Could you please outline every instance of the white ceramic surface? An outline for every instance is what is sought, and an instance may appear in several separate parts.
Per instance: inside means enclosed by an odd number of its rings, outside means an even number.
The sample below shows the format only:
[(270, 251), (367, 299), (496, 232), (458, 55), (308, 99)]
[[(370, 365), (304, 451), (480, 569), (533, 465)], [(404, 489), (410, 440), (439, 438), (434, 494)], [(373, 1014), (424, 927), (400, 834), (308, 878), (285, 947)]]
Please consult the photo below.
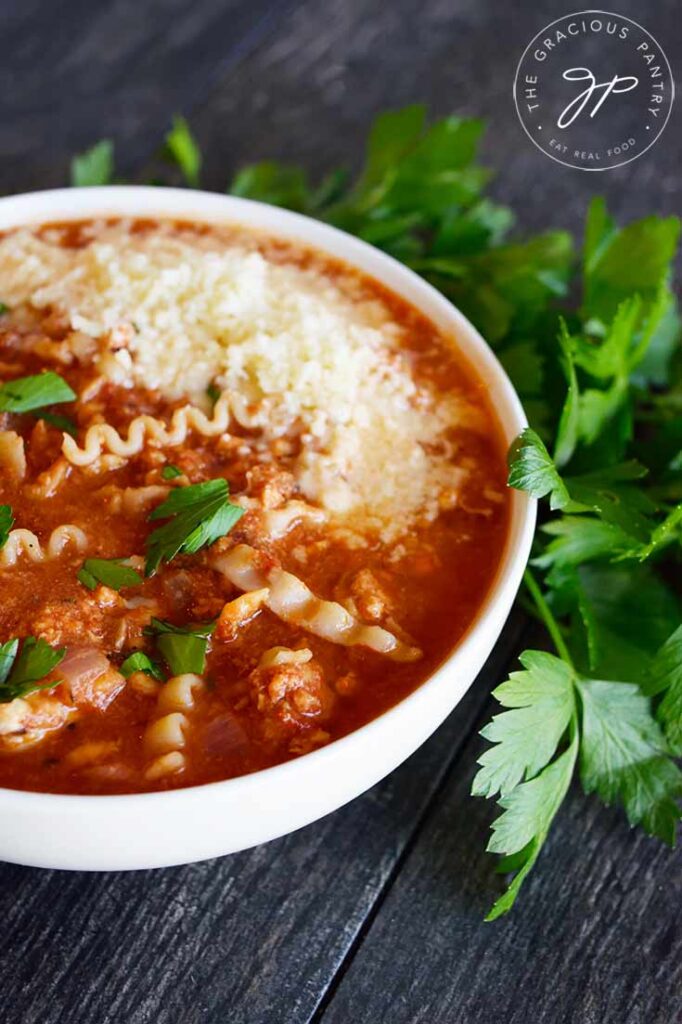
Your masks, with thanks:
[[(22, 792), (0, 788), (0, 859), (27, 865), (82, 870), (134, 869), (182, 864), (240, 850), (296, 830), (343, 805), (376, 783), (407, 758), (429, 736), (459, 702), (481, 668), (499, 636), (519, 586), (530, 549), (535, 521), (535, 503), (514, 491), (510, 532), (497, 579), (479, 616), (457, 648), (439, 670), (413, 694), (369, 724), (319, 750), (282, 765), (236, 779), (168, 792), (112, 796), (74, 796)], [(351, 236), (305, 217), (255, 202), (197, 191), (129, 186), (46, 191), (0, 199), (0, 231), (24, 224), (107, 216), (168, 217), (218, 224), (237, 223), (311, 245), (361, 269), (410, 301), (455, 339), (460, 349), (486, 383), (506, 437), (510, 442), (527, 423), (521, 405), (503, 369), (474, 327), (438, 292), (395, 260)]]

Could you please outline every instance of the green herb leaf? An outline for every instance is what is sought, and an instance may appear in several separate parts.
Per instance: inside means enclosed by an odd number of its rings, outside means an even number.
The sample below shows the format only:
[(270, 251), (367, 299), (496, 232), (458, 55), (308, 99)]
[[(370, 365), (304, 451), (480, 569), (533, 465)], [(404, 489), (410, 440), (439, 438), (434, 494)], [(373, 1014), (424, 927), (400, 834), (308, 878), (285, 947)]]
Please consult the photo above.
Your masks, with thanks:
[(36, 418), (44, 420), (48, 424), (66, 433), (77, 439), (78, 431), (77, 423), (69, 417), (58, 414), (43, 412)]
[(57, 374), (52, 371), (36, 375), (19, 378), (0, 384), (0, 411), (23, 413), (57, 403), (73, 401), (77, 396), (65, 381)]
[(14, 524), (14, 517), (12, 511), (11, 506), (3, 503), (0, 507), (0, 550), (4, 547), (7, 542), (11, 530)]
[(168, 464), (162, 468), (161, 473), (162, 479), (169, 480), (175, 479), (183, 475), (183, 471), (173, 464)]
[(159, 665), (151, 659), (143, 651), (136, 651), (126, 658), (120, 667), (120, 672), (125, 678), (129, 678), (134, 672), (142, 672), (147, 674), (159, 681), (163, 681), (164, 677), (163, 673)]
[(149, 627), (145, 632), (149, 635), (155, 636), (157, 648), (168, 665), (173, 676), (185, 673), (202, 674), (205, 669), (208, 640), (215, 627), (215, 622), (205, 623), (196, 623), (181, 627), (153, 618)]
[(150, 514), (150, 520), (169, 519), (168, 523), (152, 532), (147, 539), (147, 558), (146, 575), (152, 575), (163, 561), (170, 561), (179, 553), (192, 554), (228, 533), (243, 515), (244, 509), (229, 502), (229, 490), (227, 481), (221, 478), (173, 490), (169, 497)]
[(668, 278), (680, 231), (680, 221), (674, 217), (665, 218), (649, 217), (635, 222), (621, 229), (616, 229), (606, 211), (602, 200), (595, 200), (588, 215), (588, 236), (585, 257), (583, 317), (597, 317), (607, 322), (614, 316), (620, 303), (636, 294), (646, 303), (654, 301), (662, 282)]
[(25, 638), (17, 655), (19, 641), (15, 639), (0, 646), (0, 703), (7, 703), (19, 697), (23, 697), (40, 689), (52, 688), (58, 684), (57, 680), (42, 685), (40, 681), (50, 674), (65, 656), (66, 648), (54, 649), (43, 640), (32, 637)]
[(662, 693), (663, 697), (657, 708), (657, 718), (664, 731), (671, 752), (678, 757), (682, 757), (682, 624), (671, 635), (659, 650), (653, 662), (649, 677), (644, 681), (643, 690), (648, 695), (657, 695)]
[(557, 430), (554, 454), (554, 463), (559, 468), (569, 462), (575, 450), (579, 435), (580, 421), (580, 398), (577, 377), (571, 347), (571, 340), (566, 323), (562, 316), (560, 323), (559, 343), (561, 351), (560, 364), (567, 380), (567, 394), (562, 410)]
[(199, 179), (202, 162), (201, 152), (191, 132), (187, 121), (182, 117), (176, 115), (173, 119), (172, 127), (165, 137), (166, 150), (171, 159), (178, 165), (186, 182), (190, 187), (198, 188), (200, 183)]
[(493, 834), (487, 847), (488, 851), (505, 855), (498, 870), (513, 870), (517, 872), (507, 890), (495, 903), (486, 917), (486, 921), (492, 921), (509, 911), (513, 905), (523, 882), (534, 865), (547, 836), (552, 822), (568, 790), (574, 771), (578, 750), (578, 741), (576, 735), (571, 741), (568, 749), (534, 778), (517, 786), (510, 795), (498, 801), (504, 812), (492, 825)]
[(298, 211), (305, 211), (309, 205), (310, 197), (305, 174), (300, 168), (286, 166), (270, 161), (266, 161), (243, 168), (235, 177), (229, 190), (232, 194), (243, 198), (247, 198)]
[(656, 504), (633, 482), (642, 479), (647, 470), (634, 460), (626, 463), (609, 467), (578, 477), (566, 477), (565, 482), (575, 503), (598, 513), (603, 520), (616, 526), (637, 540), (645, 543), (649, 541), (653, 525), (649, 517), (656, 513)]
[(570, 668), (558, 658), (544, 652), (526, 651), (519, 658), (526, 671), (512, 673), (508, 680), (494, 691), (493, 695), (504, 707), (513, 709), (493, 717), (492, 722), (482, 730), (481, 735), (496, 745), (487, 750), (478, 760), (481, 767), (472, 784), (472, 794), (490, 797), (498, 793), (505, 797), (525, 778), (532, 778), (551, 760), (575, 710), (572, 673)]
[(636, 686), (626, 682), (589, 679), (578, 679), (577, 683), (582, 705), (582, 738), (580, 760), (581, 779), (586, 793), (597, 792), (607, 805), (616, 801), (623, 803), (630, 825), (640, 824), (646, 832), (674, 846), (675, 831), (680, 815), (678, 800), (682, 794), (682, 774), (668, 755), (664, 737), (650, 710), (649, 702)]
[(5, 683), (9, 675), (17, 655), (19, 644), (19, 640), (15, 638), (0, 645), (0, 687)]
[(602, 520), (586, 516), (564, 516), (544, 524), (541, 528), (544, 533), (554, 538), (543, 550), (542, 554), (533, 559), (533, 564), (541, 568), (559, 570), (601, 559), (612, 559), (631, 550), (632, 538), (618, 527)]
[(113, 143), (106, 139), (99, 142), (91, 148), (73, 159), (71, 163), (71, 185), (77, 187), (106, 185), (112, 183), (114, 171), (114, 150)]
[(530, 428), (525, 428), (510, 448), (509, 459), (509, 486), (525, 491), (535, 498), (540, 498), (550, 494), (550, 507), (554, 509), (561, 508), (568, 504), (570, 497), (567, 489), (553, 461), (540, 437)]
[(102, 584), (117, 591), (125, 587), (139, 586), (143, 581), (142, 576), (125, 563), (125, 559), (114, 559), (108, 560), (92, 558), (85, 560), (81, 569), (77, 575), (79, 581), (89, 589), (94, 590), (98, 583)]

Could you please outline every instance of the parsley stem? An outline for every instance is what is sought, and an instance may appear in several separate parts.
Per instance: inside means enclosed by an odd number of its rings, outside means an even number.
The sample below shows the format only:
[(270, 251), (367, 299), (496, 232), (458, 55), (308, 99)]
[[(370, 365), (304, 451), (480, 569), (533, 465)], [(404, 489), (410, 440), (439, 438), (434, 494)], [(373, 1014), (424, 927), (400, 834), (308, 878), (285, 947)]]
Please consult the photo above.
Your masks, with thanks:
[(558, 624), (541, 591), (539, 586), (530, 570), (526, 569), (524, 573), (524, 581), (533, 599), (540, 616), (550, 635), (558, 654), (570, 667), (574, 668), (572, 659)]

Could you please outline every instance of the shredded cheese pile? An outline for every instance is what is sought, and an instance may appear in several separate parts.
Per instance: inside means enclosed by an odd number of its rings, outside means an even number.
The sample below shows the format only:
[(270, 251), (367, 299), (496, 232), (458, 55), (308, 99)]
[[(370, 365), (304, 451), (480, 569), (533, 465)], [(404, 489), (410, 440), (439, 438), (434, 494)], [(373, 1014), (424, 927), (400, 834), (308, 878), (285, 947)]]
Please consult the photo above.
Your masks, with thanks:
[(398, 535), (418, 519), (433, 519), (461, 482), (462, 473), (445, 450), (436, 455), (444, 430), (471, 415), (471, 406), (415, 382), (401, 345), (402, 329), (381, 300), (366, 296), (353, 274), (333, 278), (318, 269), (272, 260), (242, 242), (162, 224), (149, 231), (133, 232), (125, 222), (95, 225), (88, 243), (75, 249), (61, 246), (57, 232), (12, 231), (0, 239), (0, 298), (12, 308), (24, 304), (58, 310), (67, 318), (72, 330), (101, 340), (100, 370), (119, 383), (157, 388), (170, 397), (184, 396), (203, 404), (207, 387), (215, 383), (238, 396), (245, 422), (262, 429), (267, 439), (293, 432), (301, 434), (304, 448), (296, 469), (303, 493), (329, 511), (377, 526), (386, 537)]

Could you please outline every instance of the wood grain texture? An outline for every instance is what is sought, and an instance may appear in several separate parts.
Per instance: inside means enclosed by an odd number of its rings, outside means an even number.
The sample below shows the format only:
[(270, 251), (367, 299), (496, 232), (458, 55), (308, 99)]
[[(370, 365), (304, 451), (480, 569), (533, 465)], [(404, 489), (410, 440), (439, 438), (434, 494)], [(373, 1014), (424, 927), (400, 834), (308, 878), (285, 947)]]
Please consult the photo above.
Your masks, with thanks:
[(679, 912), (682, 899), (682, 852), (672, 852), (637, 831), (628, 831), (622, 816), (573, 790), (511, 916), (486, 925), (482, 919), (503, 882), (493, 875), (493, 859), (483, 855), (493, 808), (468, 797), (474, 762), (482, 744), (474, 737), (453, 767), (452, 774), (392, 889), (379, 909), (367, 936), (316, 1020), (322, 1024), (379, 1024), (384, 1021), (405, 1024), (596, 1024), (672, 1024), (682, 1018), (682, 929)]
[(0, 65), (0, 189), (13, 192), (67, 184), (69, 157), (105, 136), (117, 142), (121, 173), (127, 175), (158, 145), (173, 115), (195, 105), (227, 67), (245, 52), (291, 8), (289, 0), (152, 0), (89, 3), (85, 0), (28, 0), (22, 3), (0, 3), (0, 36), (3, 41), (3, 59)]
[(469, 734), (489, 690), (498, 681), (518, 643), (521, 619), (516, 615), (474, 687), (445, 724), (420, 751), (382, 783), (340, 811), (298, 833), (238, 855), (176, 869), (128, 873), (91, 874), (41, 871), (0, 864), (0, 969), (3, 979), (3, 1012), (24, 1024), (193, 1024), (230, 1020), (230, 1024), (302, 1024), (309, 1021), (341, 963), (347, 956), (372, 907), (394, 875), (464, 738)]
[[(517, 119), (512, 96), (512, 85), (518, 60), (532, 37), (551, 21), (573, 9), (562, 0), (398, 0), (388, 3), (347, 0), (332, 4), (305, 0), (248, 56), (233, 67), (191, 119), (208, 157), (205, 180), (210, 188), (224, 189), (235, 166), (249, 160), (277, 157), (302, 164), (317, 174), (337, 165), (357, 166), (371, 120), (379, 111), (421, 101), (436, 115), (450, 113), (485, 118), (488, 127), (483, 146), (483, 158), (497, 173), (492, 192), (514, 208), (523, 231), (562, 227), (581, 233), (586, 206), (594, 192), (605, 194), (617, 218), (681, 212), (682, 178), (678, 172), (682, 156), (682, 104), (677, 102), (666, 130), (650, 153), (633, 163), (602, 174), (586, 173), (554, 163), (530, 144)], [(664, 45), (673, 64), (682, 57), (682, 20), (675, 0), (620, 0), (618, 12), (641, 21)]]

